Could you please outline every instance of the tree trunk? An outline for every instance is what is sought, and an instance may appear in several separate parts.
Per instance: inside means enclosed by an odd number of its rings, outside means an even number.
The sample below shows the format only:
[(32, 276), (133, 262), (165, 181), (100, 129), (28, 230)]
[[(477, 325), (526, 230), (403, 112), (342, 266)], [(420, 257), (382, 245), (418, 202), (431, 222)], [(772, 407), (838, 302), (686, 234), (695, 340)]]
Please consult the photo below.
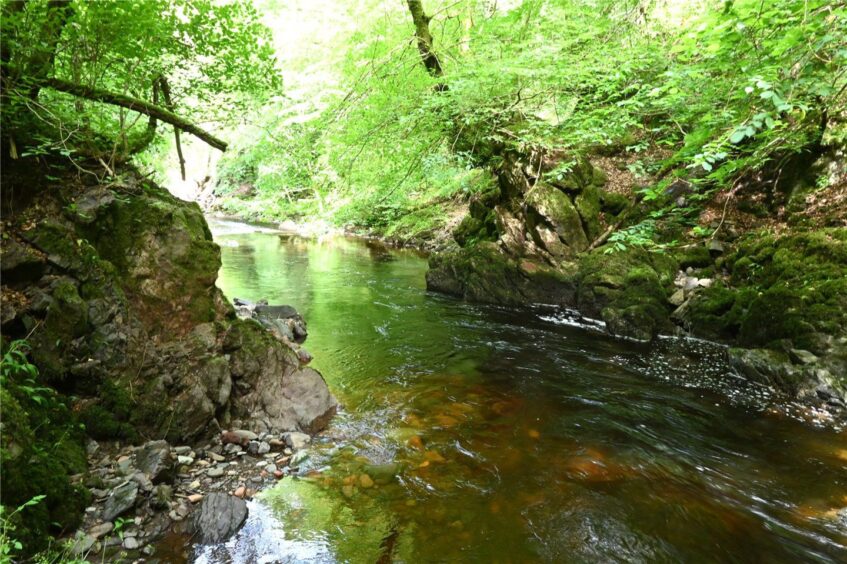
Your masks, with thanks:
[(444, 74), (439, 60), (433, 49), (433, 39), (429, 27), (429, 22), (431, 18), (425, 14), (421, 0), (407, 0), (408, 7), (415, 27), (415, 34), (417, 41), (417, 45), (424, 65), (429, 73), (435, 77), (440, 77)]
[(60, 79), (52, 78), (43, 81), (39, 86), (49, 88), (86, 99), (123, 107), (146, 115), (171, 125), (195, 136), (211, 146), (225, 152), (227, 143), (183, 118), (164, 108), (130, 96), (68, 82)]

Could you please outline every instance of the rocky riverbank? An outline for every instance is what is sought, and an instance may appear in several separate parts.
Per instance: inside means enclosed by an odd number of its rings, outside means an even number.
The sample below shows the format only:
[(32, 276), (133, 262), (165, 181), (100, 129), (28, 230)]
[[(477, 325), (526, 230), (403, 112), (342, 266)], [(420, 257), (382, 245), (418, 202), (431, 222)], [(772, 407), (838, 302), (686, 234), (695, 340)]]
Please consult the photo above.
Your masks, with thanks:
[(802, 171), (791, 172), (797, 180), (787, 191), (770, 194), (769, 201), (761, 201), (767, 178), (739, 180), (736, 194), (699, 194), (695, 185), (681, 177), (671, 181), (647, 178), (637, 181), (627, 168), (627, 157), (594, 155), (573, 163), (564, 155), (542, 151), (526, 154), (506, 153), (494, 170), (495, 184), (472, 197), (468, 215), (454, 232), (454, 248), (431, 256), (427, 288), (475, 301), (516, 305), (540, 303), (576, 309), (585, 316), (603, 321), (609, 334), (646, 342), (661, 334), (686, 334), (727, 343), (738, 374), (782, 390), (788, 396), (842, 411), (847, 400), (847, 174), (840, 152), (833, 148), (805, 167), (827, 175), (827, 190), (820, 191), (804, 179), (815, 176)]
[[(126, 446), (162, 439), (171, 445), (203, 445), (202, 452), (212, 452), (208, 441), (225, 429), (245, 429), (279, 441), (285, 432), (315, 433), (326, 426), (338, 406), (320, 374), (307, 365), (311, 357), (299, 346), (306, 333), (289, 340), (282, 326), (294, 332), (282, 310), (265, 311), (261, 319), (241, 319), (215, 285), (221, 258), (198, 205), (179, 200), (129, 168), (108, 179), (80, 172), (66, 161), (28, 158), (3, 163), (2, 286), (2, 332), (5, 352), (14, 340), (22, 340), (4, 371), (2, 440), (3, 506), (18, 507), (39, 495), (45, 498), (18, 513), (15, 534), (28, 553), (46, 547), (50, 536), (67, 534), (77, 529), (93, 495), (84, 485), (87, 470), (86, 439)], [(194, 468), (215, 460), (195, 456)]]
[[(78, 557), (99, 561), (149, 561), (159, 558), (156, 547), (166, 535), (183, 535), (194, 542), (209, 544), (222, 542), (236, 533), (247, 517), (247, 508), (243, 502), (274, 482), (298, 471), (300, 462), (306, 458), (311, 436), (297, 431), (275, 435), (244, 430), (229, 430), (198, 446), (174, 446), (163, 440), (150, 441), (138, 446), (90, 440), (87, 445), (89, 472), (70, 477), (72, 482), (82, 484), (90, 491), (92, 502), (86, 509), (82, 525), (73, 536), (72, 553)], [(187, 542), (183, 550), (187, 558), (192, 548)]]

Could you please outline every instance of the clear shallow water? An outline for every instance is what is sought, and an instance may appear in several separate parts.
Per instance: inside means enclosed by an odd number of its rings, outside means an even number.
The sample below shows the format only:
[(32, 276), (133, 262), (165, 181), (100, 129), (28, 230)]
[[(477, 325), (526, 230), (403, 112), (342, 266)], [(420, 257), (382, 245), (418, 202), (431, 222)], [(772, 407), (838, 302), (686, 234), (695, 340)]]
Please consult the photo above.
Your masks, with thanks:
[(389, 251), (376, 244), (340, 238), (310, 242), (232, 222), (210, 221), (222, 250), (223, 265), (218, 284), (228, 296), (294, 305), (309, 322), (308, 350), (345, 408), (301, 467), (300, 478), (286, 478), (252, 505), (248, 526), (231, 542), (196, 554), (200, 562), (431, 562), (435, 561), (512, 562), (651, 561), (782, 562), (847, 560), (847, 527), (838, 524), (835, 511), (847, 505), (847, 440), (843, 433), (799, 423), (772, 406), (777, 401), (767, 389), (743, 384), (728, 373), (721, 348), (705, 343), (666, 340), (649, 347), (615, 341), (600, 334), (561, 323), (548, 311), (518, 311), (471, 305), (425, 292), (426, 260), (409, 251)]

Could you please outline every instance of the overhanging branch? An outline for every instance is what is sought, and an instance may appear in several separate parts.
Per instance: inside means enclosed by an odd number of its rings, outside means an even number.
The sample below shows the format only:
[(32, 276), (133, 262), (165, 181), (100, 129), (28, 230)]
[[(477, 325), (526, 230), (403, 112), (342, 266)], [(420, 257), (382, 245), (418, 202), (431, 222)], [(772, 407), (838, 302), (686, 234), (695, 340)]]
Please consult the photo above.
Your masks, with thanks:
[(178, 116), (169, 110), (142, 100), (122, 94), (110, 92), (102, 89), (88, 87), (59, 79), (52, 78), (44, 81), (42, 86), (85, 99), (123, 107), (162, 121), (195, 136), (211, 146), (222, 151), (227, 150), (227, 143), (188, 121)]

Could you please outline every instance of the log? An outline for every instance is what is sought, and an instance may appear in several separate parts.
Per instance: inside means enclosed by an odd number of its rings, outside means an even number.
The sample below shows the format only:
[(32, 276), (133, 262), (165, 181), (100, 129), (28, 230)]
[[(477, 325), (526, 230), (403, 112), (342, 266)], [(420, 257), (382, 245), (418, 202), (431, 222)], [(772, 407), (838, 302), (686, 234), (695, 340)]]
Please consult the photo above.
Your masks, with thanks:
[(116, 93), (101, 89), (89, 87), (55, 78), (51, 78), (43, 81), (42, 86), (85, 99), (123, 107), (149, 116), (171, 125), (193, 135), (213, 147), (224, 152), (227, 148), (227, 143), (192, 123), (178, 116), (169, 110), (142, 100), (124, 94)]

